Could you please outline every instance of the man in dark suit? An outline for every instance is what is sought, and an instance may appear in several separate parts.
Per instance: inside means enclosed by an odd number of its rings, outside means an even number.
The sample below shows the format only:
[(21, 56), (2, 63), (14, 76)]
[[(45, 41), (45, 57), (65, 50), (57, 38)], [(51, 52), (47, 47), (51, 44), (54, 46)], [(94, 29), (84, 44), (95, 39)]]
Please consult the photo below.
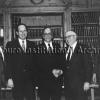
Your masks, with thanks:
[(64, 76), (65, 92), (66, 98), (68, 98), (68, 100), (87, 100), (87, 91), (89, 90), (92, 77), (92, 70), (93, 68), (91, 60), (90, 54), (87, 47), (83, 45), (78, 43), (77, 39), (77, 35), (76, 33), (72, 31), (69, 31), (65, 33), (65, 39), (67, 48), (66, 52), (67, 51), (62, 57), (61, 59), (63, 63), (62, 65), (63, 69)]
[(22, 24), (18, 25), (17, 33), (18, 37), (18, 38), (12, 41), (7, 43), (5, 52), (6, 68), (6, 78), (8, 81), (7, 86), (12, 88), (12, 92), (14, 100), (33, 100), (34, 94), (34, 80), (36, 79), (32, 77), (35, 76), (35, 60), (33, 54), (33, 52), (32, 52), (35, 46), (34, 45), (34, 44), (26, 39), (27, 35), (27, 29), (26, 25)]
[(3, 51), (1, 45), (0, 47), (0, 99), (1, 97), (1, 90), (2, 84), (4, 81), (4, 71), (3, 73), (4, 69), (4, 56)]
[(43, 40), (41, 44), (39, 45), (38, 46), (38, 58), (37, 56), (38, 60), (37, 58), (38, 66), (38, 73), (39, 77), (38, 75), (39, 83), (39, 88), (40, 100), (50, 100), (51, 97), (51, 100), (59, 100), (60, 98), (61, 81), (61, 77), (58, 78), (53, 75), (53, 74), (57, 68), (58, 70), (60, 66), (59, 63), (58, 59), (59, 57), (58, 53), (59, 51), (60, 45), (56, 43), (53, 42), (53, 34), (51, 28), (48, 27), (44, 29)]

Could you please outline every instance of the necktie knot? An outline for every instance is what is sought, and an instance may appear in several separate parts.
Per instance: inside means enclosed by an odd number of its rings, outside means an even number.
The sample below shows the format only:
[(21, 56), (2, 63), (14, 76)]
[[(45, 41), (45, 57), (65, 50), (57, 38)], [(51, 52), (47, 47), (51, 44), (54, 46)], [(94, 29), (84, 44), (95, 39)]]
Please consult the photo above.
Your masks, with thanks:
[(49, 43), (48, 44), (48, 51), (51, 52), (52, 52), (52, 49)]
[(48, 43), (49, 48), (50, 46), (50, 44)]
[(24, 43), (24, 40), (21, 42)]

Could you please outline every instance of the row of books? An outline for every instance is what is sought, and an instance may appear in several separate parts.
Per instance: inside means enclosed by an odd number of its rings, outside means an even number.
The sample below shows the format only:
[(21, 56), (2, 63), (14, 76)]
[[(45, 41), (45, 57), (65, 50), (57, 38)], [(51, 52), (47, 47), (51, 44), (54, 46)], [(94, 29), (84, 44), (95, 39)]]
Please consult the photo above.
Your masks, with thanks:
[(99, 29), (99, 13), (97, 12), (72, 12), (71, 18), (72, 30), (76, 32), (78, 34), (79, 38), (80, 39), (78, 39), (80, 43), (88, 45), (89, 47), (93, 47), (91, 46), (96, 47), (97, 47), (98, 43)]
[[(58, 44), (62, 44), (63, 41), (61, 40), (54, 40), (54, 42)], [(37, 40), (39, 41), (34, 41), (35, 44), (38, 45), (42, 43), (42, 40)]]
[(78, 40), (80, 43), (85, 44), (89, 46), (95, 46), (96, 47), (98, 43), (98, 37), (79, 37)]
[(73, 30), (80, 36), (98, 36), (99, 34), (99, 25), (72, 25), (72, 30)]
[[(43, 33), (43, 28), (28, 28), (28, 39), (35, 39), (33, 38), (37, 39), (35, 38), (41, 38)], [(62, 29), (61, 27), (54, 27), (56, 28), (52, 28), (53, 36), (54, 38), (58, 38), (61, 37)]]
[(95, 23), (96, 24), (97, 23), (98, 25), (99, 21), (99, 16), (98, 12), (72, 12), (71, 17), (72, 24), (73, 23), (86, 23), (91, 24)]

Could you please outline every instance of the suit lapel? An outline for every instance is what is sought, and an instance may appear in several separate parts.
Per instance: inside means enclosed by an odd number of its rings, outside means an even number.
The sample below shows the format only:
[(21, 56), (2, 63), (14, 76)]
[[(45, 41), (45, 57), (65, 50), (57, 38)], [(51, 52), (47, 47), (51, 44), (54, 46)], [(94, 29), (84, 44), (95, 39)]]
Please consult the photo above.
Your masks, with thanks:
[(16, 45), (17, 43), (16, 47), (21, 49), (22, 51), (22, 48), (20, 44), (18, 39), (17, 38)]
[(45, 43), (43, 41), (42, 45), (44, 51), (45, 49), (47, 52), (47, 48)]
[(57, 49), (57, 45), (53, 42), (52, 41), (53, 50), (56, 49)]
[(26, 40), (26, 53), (30, 47), (32, 49), (31, 47), (32, 45), (31, 46), (30, 41)]
[(29, 42), (30, 41), (26, 40), (26, 51), (29, 47)]
[(77, 53), (78, 53), (79, 45), (77, 43), (76, 46), (73, 53), (72, 52), (71, 60), (76, 59), (74, 58)]

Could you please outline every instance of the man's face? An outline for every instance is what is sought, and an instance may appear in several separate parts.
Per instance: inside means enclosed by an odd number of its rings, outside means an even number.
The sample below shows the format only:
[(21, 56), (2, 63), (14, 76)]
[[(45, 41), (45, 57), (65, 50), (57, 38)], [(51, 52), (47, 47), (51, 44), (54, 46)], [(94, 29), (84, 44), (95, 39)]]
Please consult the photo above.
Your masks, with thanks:
[(65, 40), (67, 44), (71, 46), (72, 45), (76, 42), (76, 35), (71, 35), (67, 36)]
[(44, 31), (43, 37), (44, 41), (48, 42), (52, 41), (52, 36), (51, 29), (50, 28), (46, 28)]
[(20, 25), (19, 27), (18, 25), (18, 32), (17, 33), (19, 38), (23, 40), (26, 39), (27, 35), (27, 31), (25, 26), (24, 25)]

